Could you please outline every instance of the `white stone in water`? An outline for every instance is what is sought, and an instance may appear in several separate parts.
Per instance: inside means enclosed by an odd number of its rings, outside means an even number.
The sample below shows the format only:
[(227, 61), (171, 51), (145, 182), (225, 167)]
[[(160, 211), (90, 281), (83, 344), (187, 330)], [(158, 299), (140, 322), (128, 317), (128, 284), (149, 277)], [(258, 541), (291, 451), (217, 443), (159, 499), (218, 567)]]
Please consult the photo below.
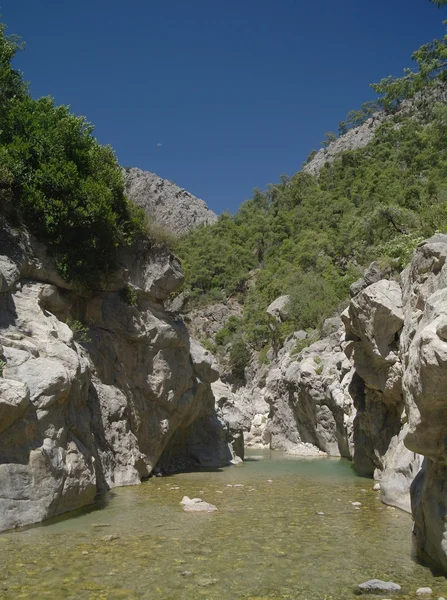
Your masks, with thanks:
[(204, 501), (200, 498), (194, 498), (190, 499), (188, 496), (184, 496), (180, 504), (183, 504), (184, 511), (189, 512), (212, 512), (217, 511), (217, 507), (211, 504)]
[(269, 479), (266, 481), (269, 483), (273, 483), (273, 480)]
[(323, 512), (317, 512), (316, 514), (320, 516), (324, 516), (325, 513)]
[(352, 506), (357, 507), (361, 506), (361, 502), (352, 502), (352, 504), (351, 502)]
[(374, 579), (366, 581), (358, 586), (361, 592), (371, 593), (374, 592), (392, 592), (401, 590), (401, 586), (393, 582), (387, 582), (377, 579)]
[(233, 487), (233, 485), (231, 484), (226, 484), (226, 487)]
[(234, 487), (244, 487), (244, 484), (235, 484)]
[(421, 587), (416, 590), (416, 594), (419, 595), (430, 595), (433, 593), (431, 588), (429, 587)]
[(375, 483), (373, 487), (374, 492), (375, 491), (379, 491), (381, 488), (380, 483)]

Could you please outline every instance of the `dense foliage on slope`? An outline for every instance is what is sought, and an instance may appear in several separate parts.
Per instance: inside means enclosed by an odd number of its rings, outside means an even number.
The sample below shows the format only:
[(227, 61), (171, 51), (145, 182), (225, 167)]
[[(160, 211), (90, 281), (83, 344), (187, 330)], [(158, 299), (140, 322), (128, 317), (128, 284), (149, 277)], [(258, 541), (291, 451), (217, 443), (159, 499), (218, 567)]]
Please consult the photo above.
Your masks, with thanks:
[(61, 276), (84, 290), (95, 289), (103, 277), (115, 267), (117, 249), (120, 245), (129, 243), (135, 234), (144, 228), (144, 215), (125, 198), (122, 174), (111, 148), (100, 146), (92, 135), (93, 128), (84, 118), (72, 115), (66, 106), (56, 106), (51, 98), (31, 99), (20, 73), (11, 67), (11, 61), (19, 46), (16, 39), (5, 35), (4, 26), (0, 26), (0, 211), (28, 227), (38, 238), (46, 243), (56, 259)]
[[(291, 318), (280, 335), (299, 328), (316, 328), (347, 298), (349, 286), (359, 275), (361, 268), (375, 258), (397, 270), (404, 265), (417, 242), (437, 230), (447, 231), (447, 106), (436, 101), (435, 87), (443, 90), (444, 66), (440, 63), (445, 51), (445, 39), (436, 45), (437, 58), (426, 53), (428, 63), (424, 63), (422, 48), (417, 54), (418, 66), (415, 76), (387, 80), (377, 86), (380, 103), (390, 116), (378, 129), (373, 141), (363, 148), (343, 153), (333, 164), (326, 164), (317, 178), (302, 171), (263, 192), (256, 190), (252, 199), (244, 203), (235, 215), (223, 214), (215, 225), (198, 229), (179, 241), (177, 251), (183, 262), (191, 304), (203, 304), (237, 295), (245, 307), (243, 320), (233, 319), (216, 339), (222, 344), (241, 338), (257, 349), (271, 343), (272, 328), (268, 324), (265, 309), (278, 295), (291, 293)], [(405, 97), (413, 99), (411, 107), (402, 112), (398, 110)]]

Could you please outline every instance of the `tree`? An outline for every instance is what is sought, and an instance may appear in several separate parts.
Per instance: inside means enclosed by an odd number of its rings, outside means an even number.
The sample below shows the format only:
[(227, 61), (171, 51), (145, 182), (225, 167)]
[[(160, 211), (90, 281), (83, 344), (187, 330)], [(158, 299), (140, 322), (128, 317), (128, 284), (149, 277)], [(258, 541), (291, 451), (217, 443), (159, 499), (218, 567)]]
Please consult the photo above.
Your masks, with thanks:
[(142, 231), (145, 225), (142, 213), (125, 198), (122, 174), (112, 149), (100, 145), (93, 136), (93, 128), (84, 117), (74, 116), (66, 106), (56, 106), (51, 98), (32, 99), (29, 95), (21, 74), (12, 68), (11, 62), (15, 54), (22, 46), (18, 38), (5, 35), (5, 25), (0, 25), (0, 210), (24, 225), (42, 241), (53, 255), (63, 278), (85, 290), (92, 290), (99, 286), (103, 277), (115, 268), (118, 248), (130, 242), (138, 231)]
[(368, 101), (361, 105), (360, 109), (356, 110), (351, 110), (348, 114), (345, 121), (339, 121), (339, 135), (344, 135), (349, 129), (357, 127), (361, 125), (370, 118), (378, 111), (381, 109), (377, 101)]
[[(370, 86), (380, 95), (378, 102), (385, 110), (392, 112), (397, 110), (403, 100), (414, 97), (416, 93), (431, 87), (438, 81), (443, 82), (447, 80), (447, 34), (441, 39), (436, 39), (422, 46), (412, 54), (412, 58), (417, 64), (416, 69), (404, 68), (404, 76), (400, 78), (396, 78), (392, 76), (385, 77), (379, 82)], [(432, 0), (440, 6), (443, 4), (447, 5), (447, 0)]]
[(326, 132), (325, 134), (325, 138), (321, 143), (322, 146), (327, 147), (333, 142), (337, 139), (337, 135), (333, 132)]

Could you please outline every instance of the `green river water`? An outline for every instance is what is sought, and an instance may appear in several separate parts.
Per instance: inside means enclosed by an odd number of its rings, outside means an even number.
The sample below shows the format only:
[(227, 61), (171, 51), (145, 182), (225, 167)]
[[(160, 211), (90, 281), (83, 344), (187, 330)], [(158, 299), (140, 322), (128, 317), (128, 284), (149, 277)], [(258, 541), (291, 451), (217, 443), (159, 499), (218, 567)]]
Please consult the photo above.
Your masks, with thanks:
[[(273, 599), (336, 600), (358, 598), (354, 592), (357, 584), (372, 578), (395, 581), (403, 587), (401, 598), (416, 598), (416, 588), (432, 586), (434, 598), (447, 595), (447, 583), (444, 577), (433, 573), (414, 559), (411, 517), (399, 510), (385, 507), (372, 489), (372, 480), (356, 477), (348, 461), (333, 459), (304, 460), (266, 451), (251, 451), (245, 464), (216, 471), (202, 471), (152, 479), (139, 486), (113, 490), (99, 508), (30, 528), (0, 535), (0, 599), (103, 600), (128, 599), (193, 600)], [(179, 503), (184, 495), (203, 498), (219, 507), (216, 513), (185, 513)], [(359, 510), (351, 502), (362, 502)]]

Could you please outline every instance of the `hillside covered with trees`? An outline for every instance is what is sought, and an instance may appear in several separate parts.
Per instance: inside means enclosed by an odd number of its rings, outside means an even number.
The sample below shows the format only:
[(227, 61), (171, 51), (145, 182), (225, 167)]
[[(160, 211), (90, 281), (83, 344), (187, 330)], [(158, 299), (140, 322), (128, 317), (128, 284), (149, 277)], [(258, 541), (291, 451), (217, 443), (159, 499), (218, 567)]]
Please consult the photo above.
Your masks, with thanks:
[[(280, 182), (263, 191), (255, 190), (252, 199), (246, 201), (234, 215), (223, 213), (215, 225), (202, 227), (179, 240), (176, 249), (183, 262), (190, 308), (236, 297), (244, 307), (243, 318), (232, 317), (215, 341), (223, 346), (231, 342), (258, 350), (268, 347), (272, 341), (265, 307), (281, 294), (291, 294), (290, 319), (279, 334), (283, 337), (297, 329), (318, 329), (324, 319), (340, 308), (347, 299), (349, 287), (371, 261), (376, 260), (394, 272), (405, 265), (418, 242), (436, 231), (447, 231), (447, 107), (444, 102), (447, 73), (447, 36), (425, 45), (414, 53), (415, 69), (406, 69), (402, 78), (387, 77), (371, 87), (378, 93), (377, 101), (367, 103), (358, 111), (352, 111), (340, 125), (340, 133), (365, 122), (378, 108), (384, 118), (373, 139), (366, 147), (342, 153), (333, 164), (326, 164), (316, 177), (301, 171), (290, 177), (282, 176)], [(440, 0), (435, 3), (439, 6), (446, 3)]]

